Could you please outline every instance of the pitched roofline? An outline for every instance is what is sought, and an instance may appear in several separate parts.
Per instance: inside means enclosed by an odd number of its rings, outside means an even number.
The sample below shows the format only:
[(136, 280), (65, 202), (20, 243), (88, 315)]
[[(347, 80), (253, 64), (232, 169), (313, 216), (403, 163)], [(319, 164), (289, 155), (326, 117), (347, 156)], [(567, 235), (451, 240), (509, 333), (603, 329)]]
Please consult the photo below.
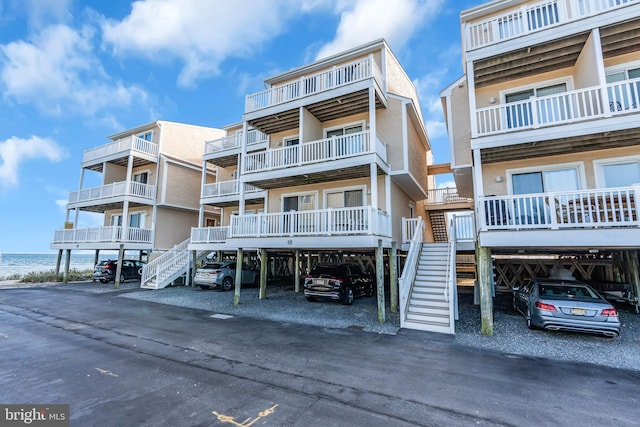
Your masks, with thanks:
[(269, 85), (273, 85), (281, 81), (288, 80), (299, 75), (303, 75), (312, 73), (315, 71), (337, 63), (343, 62), (353, 57), (362, 56), (363, 54), (370, 53), (383, 49), (390, 50), (384, 38), (381, 38), (368, 43), (330, 56), (322, 59), (317, 60), (309, 64), (299, 67), (290, 70), (264, 80), (265, 83)]

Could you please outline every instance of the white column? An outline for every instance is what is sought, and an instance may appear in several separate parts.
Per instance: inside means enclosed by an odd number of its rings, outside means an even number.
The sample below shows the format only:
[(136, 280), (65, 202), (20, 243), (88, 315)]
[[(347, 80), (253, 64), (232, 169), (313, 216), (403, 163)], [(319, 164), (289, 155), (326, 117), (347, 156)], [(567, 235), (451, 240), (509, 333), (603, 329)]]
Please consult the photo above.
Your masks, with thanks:
[[(204, 188), (206, 184), (207, 168), (207, 160), (203, 161), (202, 173), (201, 184), (201, 199), (204, 195)], [(198, 223), (198, 227), (203, 227), (204, 225), (204, 204), (201, 200), (200, 202), (199, 214)], [(217, 173), (216, 175), (216, 182), (217, 180)]]
[[(129, 209), (129, 203), (128, 198), (125, 198), (123, 209), (122, 220), (122, 234), (121, 238), (125, 241), (128, 237), (129, 221), (129, 217), (128, 213)], [(128, 158), (127, 170), (125, 184), (125, 188), (128, 188), (131, 179), (133, 164), (133, 155), (130, 154)]]
[(473, 65), (473, 61), (468, 61), (466, 64), (466, 69), (468, 90), (469, 106), (471, 134), (472, 139), (477, 137), (477, 121), (476, 108), (475, 85), (475, 81)]
[(243, 124), (242, 143), (242, 147), (241, 154), (238, 160), (238, 171), (237, 175), (239, 182), (239, 214), (240, 216), (244, 215), (245, 209), (245, 189), (243, 176), (242, 169), (245, 159), (247, 151), (248, 129), (248, 122), (244, 121)]
[(378, 193), (377, 170), (377, 163), (370, 163), (370, 177), (371, 199), (371, 205), (374, 209), (378, 209)]

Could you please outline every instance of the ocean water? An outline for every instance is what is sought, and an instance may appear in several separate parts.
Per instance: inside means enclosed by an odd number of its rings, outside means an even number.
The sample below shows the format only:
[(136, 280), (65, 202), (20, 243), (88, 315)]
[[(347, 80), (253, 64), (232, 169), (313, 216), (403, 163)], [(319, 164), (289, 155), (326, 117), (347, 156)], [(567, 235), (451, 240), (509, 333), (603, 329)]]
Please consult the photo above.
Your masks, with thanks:
[[(57, 253), (6, 253), (0, 253), (0, 280), (16, 275), (23, 276), (32, 272), (42, 272), (55, 270), (57, 257)], [(80, 271), (93, 270), (94, 266), (94, 254), (82, 253), (73, 253), (72, 250), (70, 261), (70, 269), (74, 269)], [(113, 259), (117, 258), (117, 254), (101, 253), (99, 259)], [(65, 254), (63, 254), (61, 265), (61, 273), (65, 264)]]

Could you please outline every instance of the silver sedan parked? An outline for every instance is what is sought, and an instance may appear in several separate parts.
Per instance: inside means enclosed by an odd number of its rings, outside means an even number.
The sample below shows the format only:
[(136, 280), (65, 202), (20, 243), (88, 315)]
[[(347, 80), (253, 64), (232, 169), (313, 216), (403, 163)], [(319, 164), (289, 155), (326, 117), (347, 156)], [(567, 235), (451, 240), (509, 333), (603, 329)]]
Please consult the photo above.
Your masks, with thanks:
[(581, 282), (575, 281), (552, 279), (532, 279), (523, 286), (514, 288), (514, 308), (524, 315), (529, 329), (561, 330), (601, 334), (610, 337), (620, 336), (620, 323), (617, 311), (611, 304), (589, 285)]
[[(198, 285), (203, 289), (219, 288), (226, 291), (231, 290), (234, 286), (236, 271), (236, 262), (214, 262), (204, 265), (197, 269), (194, 279), (194, 284)], [(242, 271), (242, 285), (259, 285), (260, 274), (259, 270), (255, 270), (244, 264)]]

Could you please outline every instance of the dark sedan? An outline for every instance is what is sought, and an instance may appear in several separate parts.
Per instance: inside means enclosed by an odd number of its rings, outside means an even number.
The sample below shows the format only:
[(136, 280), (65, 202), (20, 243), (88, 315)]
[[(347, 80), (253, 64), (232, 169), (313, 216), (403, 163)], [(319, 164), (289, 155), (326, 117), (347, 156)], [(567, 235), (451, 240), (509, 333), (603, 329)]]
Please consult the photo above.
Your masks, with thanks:
[(339, 301), (348, 305), (352, 304), (354, 297), (363, 296), (372, 296), (374, 293), (374, 281), (372, 276), (363, 271), (359, 265), (354, 263), (341, 263), (337, 264), (320, 264), (316, 265), (305, 279), (304, 284), (304, 294), (308, 301), (315, 301), (318, 299), (325, 299)]
[(552, 279), (532, 279), (523, 286), (514, 288), (514, 308), (524, 316), (530, 329), (562, 330), (598, 334), (602, 334), (609, 337), (620, 336), (620, 323), (617, 311), (611, 304), (589, 285), (581, 282), (575, 281)]
[[(110, 281), (115, 281), (117, 266), (117, 260), (105, 260), (100, 262), (94, 267), (93, 281), (99, 280), (103, 283), (106, 283)], [(120, 277), (120, 282), (130, 279), (137, 280), (141, 279), (142, 270), (145, 263), (137, 260), (123, 260)]]

